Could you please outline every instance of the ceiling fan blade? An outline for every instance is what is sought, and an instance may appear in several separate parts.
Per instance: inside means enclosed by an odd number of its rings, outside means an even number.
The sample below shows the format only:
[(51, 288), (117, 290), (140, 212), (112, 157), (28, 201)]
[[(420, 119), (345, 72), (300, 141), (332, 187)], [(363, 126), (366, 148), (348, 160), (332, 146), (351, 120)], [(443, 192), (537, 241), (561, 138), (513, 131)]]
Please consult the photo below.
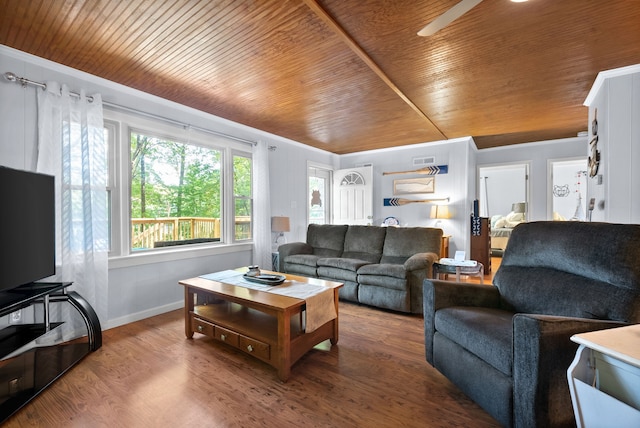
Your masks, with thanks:
[(417, 33), (420, 36), (429, 36), (434, 34), (438, 31), (445, 27), (480, 3), (483, 0), (462, 0), (454, 6), (427, 25)]

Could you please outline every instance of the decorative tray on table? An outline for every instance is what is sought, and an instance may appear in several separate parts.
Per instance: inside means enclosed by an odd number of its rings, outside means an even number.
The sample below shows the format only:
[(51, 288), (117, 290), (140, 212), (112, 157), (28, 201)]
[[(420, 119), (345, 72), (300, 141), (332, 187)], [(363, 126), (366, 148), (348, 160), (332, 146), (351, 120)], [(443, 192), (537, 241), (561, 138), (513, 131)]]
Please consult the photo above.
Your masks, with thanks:
[(267, 274), (263, 274), (254, 276), (250, 276), (244, 273), (243, 277), (245, 280), (266, 285), (272, 285), (272, 286), (281, 284), (286, 280), (285, 276), (281, 275)]

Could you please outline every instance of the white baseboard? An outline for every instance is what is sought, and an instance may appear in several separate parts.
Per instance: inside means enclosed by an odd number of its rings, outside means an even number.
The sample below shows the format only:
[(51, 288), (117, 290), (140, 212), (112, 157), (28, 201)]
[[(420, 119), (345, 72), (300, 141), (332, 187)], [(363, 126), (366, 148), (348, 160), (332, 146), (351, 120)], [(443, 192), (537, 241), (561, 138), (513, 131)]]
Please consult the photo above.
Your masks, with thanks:
[(184, 299), (176, 302), (135, 313), (108, 321), (107, 326), (103, 326), (103, 330), (106, 330), (134, 322), (178, 309), (184, 308)]

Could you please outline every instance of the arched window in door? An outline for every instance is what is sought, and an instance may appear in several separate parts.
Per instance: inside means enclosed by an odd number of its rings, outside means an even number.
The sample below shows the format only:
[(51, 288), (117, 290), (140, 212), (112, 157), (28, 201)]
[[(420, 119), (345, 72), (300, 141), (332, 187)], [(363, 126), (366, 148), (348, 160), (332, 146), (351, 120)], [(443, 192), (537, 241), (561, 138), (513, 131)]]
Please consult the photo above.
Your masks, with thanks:
[(358, 185), (364, 185), (365, 183), (364, 177), (360, 174), (356, 172), (351, 172), (346, 175), (343, 178), (340, 184), (341, 186)]

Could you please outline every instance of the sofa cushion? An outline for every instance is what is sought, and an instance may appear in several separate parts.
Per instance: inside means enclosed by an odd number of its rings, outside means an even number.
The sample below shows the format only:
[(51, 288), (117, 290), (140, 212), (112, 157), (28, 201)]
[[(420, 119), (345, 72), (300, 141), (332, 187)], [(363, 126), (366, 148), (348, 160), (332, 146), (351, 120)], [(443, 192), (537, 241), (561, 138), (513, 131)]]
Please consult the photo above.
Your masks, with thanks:
[(345, 236), (342, 257), (347, 258), (358, 259), (367, 261), (371, 263), (379, 263), (382, 252), (387, 228), (381, 227), (364, 226), (358, 225), (353, 225), (348, 228)]
[(408, 293), (408, 287), (406, 278), (399, 278), (390, 276), (374, 275), (364, 275), (358, 274), (358, 282), (363, 285), (371, 285), (379, 287), (403, 291)]
[[(543, 221), (537, 222), (521, 223), (513, 229), (509, 242), (510, 251), (505, 253), (501, 266), (545, 267), (574, 274), (626, 288), (637, 290), (640, 288), (640, 271), (637, 267), (637, 262), (640, 258), (640, 225), (632, 224), (623, 224), (575, 222), (557, 222)], [(595, 247), (599, 251), (589, 251)]]
[(319, 266), (317, 269), (317, 276), (323, 278), (340, 282), (348, 281), (357, 282), (357, 275), (356, 271), (354, 271), (332, 267), (326, 266)]
[(499, 289), (505, 308), (519, 312), (612, 320), (626, 322), (640, 322), (640, 270), (637, 262), (640, 258), (640, 225), (573, 222), (531, 222), (521, 224), (515, 227), (510, 237), (508, 249), (494, 278), (494, 283)]
[(285, 261), (288, 264), (294, 264), (310, 266), (315, 268), (320, 257), (316, 255), (300, 254), (291, 255), (286, 258)]
[(326, 266), (355, 272), (361, 267), (368, 264), (368, 262), (363, 260), (350, 258), (320, 258), (316, 261), (318, 266)]
[(436, 254), (440, 253), (442, 241), (442, 229), (417, 227), (388, 227), (386, 235), (382, 255), (379, 263), (403, 264), (408, 258), (417, 253), (431, 252)]
[(492, 308), (470, 307), (447, 307), (435, 312), (435, 329), (450, 340), (458, 344), (506, 375), (511, 375), (513, 358), (512, 353), (512, 324), (513, 312)]
[(349, 226), (345, 225), (325, 225), (309, 224), (307, 231), (307, 240), (306, 242), (314, 248), (314, 254), (323, 257), (340, 257), (343, 251), (345, 234)]
[(401, 279), (405, 280), (407, 274), (402, 264), (393, 264), (384, 263), (380, 264), (370, 264), (364, 265), (358, 270), (358, 274), (363, 275), (373, 275), (383, 277), (392, 277)]
[(384, 308), (396, 311), (406, 312), (410, 312), (410, 296), (407, 289), (401, 290), (391, 288), (368, 285), (361, 283), (358, 290), (358, 301), (363, 304), (370, 305), (376, 307)]
[[(346, 300), (354, 302), (358, 302), (358, 292), (359, 284), (355, 282), (351, 281), (343, 280), (345, 281), (340, 281), (344, 284), (339, 290), (339, 299)], [(322, 279), (326, 279), (331, 280), (330, 278), (325, 278), (319, 277)]]
[(553, 269), (540, 267), (500, 266), (500, 278), (496, 284), (500, 290), (503, 308), (523, 313), (539, 314), (596, 319), (605, 319), (626, 322), (639, 319), (640, 313), (640, 306), (638, 298), (640, 294), (636, 291), (613, 286), (600, 281)]

